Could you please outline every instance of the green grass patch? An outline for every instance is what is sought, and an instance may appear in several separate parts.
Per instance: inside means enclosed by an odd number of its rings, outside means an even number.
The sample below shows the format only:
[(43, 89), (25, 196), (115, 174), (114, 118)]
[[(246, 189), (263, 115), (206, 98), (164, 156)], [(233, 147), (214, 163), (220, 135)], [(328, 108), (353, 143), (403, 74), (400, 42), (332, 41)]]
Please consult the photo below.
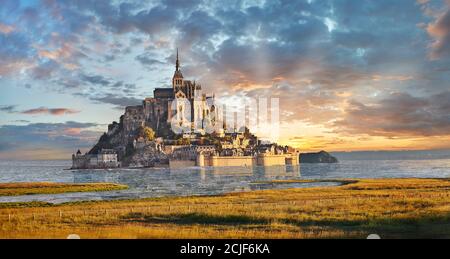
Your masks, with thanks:
[(63, 183), (41, 182), (34, 182), (32, 183), (0, 183), (0, 196), (14, 196), (23, 195), (46, 194), (53, 194), (75, 192), (93, 192), (108, 191), (128, 189), (128, 186), (119, 184), (111, 183)]

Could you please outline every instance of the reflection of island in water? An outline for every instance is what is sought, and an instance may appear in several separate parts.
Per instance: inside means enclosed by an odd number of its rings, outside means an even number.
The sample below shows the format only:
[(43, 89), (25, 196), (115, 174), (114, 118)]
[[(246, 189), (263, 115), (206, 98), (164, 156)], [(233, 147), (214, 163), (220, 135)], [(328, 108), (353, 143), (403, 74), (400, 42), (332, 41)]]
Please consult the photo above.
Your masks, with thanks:
[(75, 170), (71, 171), (73, 175), (73, 181), (77, 183), (96, 182), (109, 182), (125, 184), (129, 186), (129, 190), (120, 192), (134, 192), (145, 193), (144, 196), (185, 195), (206, 195), (240, 191), (251, 191), (251, 182), (275, 180), (300, 179), (300, 166), (274, 166), (272, 167), (193, 167), (182, 169), (157, 168), (134, 169), (87, 170)]
[(292, 188), (301, 188), (319, 186), (321, 184), (305, 185), (278, 184), (272, 185), (254, 185), (258, 182), (268, 182), (276, 180), (307, 180), (364, 178), (446, 178), (450, 177), (450, 160), (415, 160), (413, 164), (408, 160), (379, 160), (375, 161), (343, 160), (336, 164), (313, 164), (303, 163), (300, 167), (232, 168), (203, 168), (193, 167), (176, 170), (152, 168), (146, 169), (81, 170), (64, 170), (67, 166), (67, 161), (0, 161), (0, 182), (37, 182), (77, 182), (81, 183), (90, 182), (107, 182), (127, 184), (130, 188), (126, 190), (90, 193), (73, 193), (0, 197), (0, 202), (13, 202), (44, 201), (57, 203), (74, 201), (116, 199), (128, 199), (169, 196), (204, 195), (215, 195), (229, 192), (265, 189)]

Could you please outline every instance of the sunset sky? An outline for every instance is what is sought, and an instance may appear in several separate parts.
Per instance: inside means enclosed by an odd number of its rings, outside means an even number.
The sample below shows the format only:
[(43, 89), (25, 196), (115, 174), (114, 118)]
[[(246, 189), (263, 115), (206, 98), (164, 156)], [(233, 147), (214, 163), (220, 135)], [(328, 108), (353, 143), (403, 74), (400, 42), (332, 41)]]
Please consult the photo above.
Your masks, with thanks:
[(150, 97), (155, 87), (170, 87), (177, 46), (180, 50), (181, 68), (185, 77), (201, 83), (206, 92), (220, 96), (275, 97), (280, 99), (281, 143), (299, 147), (302, 151), (389, 150), (450, 149), (450, 0), (306, 0), (302, 1), (282, 0), (215, 1), (189, 0), (132, 1), (83, 0), (79, 1), (47, 0), (38, 1), (0, 0), (0, 159), (34, 159), (67, 158), (78, 148), (87, 151), (112, 121), (118, 121), (126, 106), (139, 104), (143, 98)]

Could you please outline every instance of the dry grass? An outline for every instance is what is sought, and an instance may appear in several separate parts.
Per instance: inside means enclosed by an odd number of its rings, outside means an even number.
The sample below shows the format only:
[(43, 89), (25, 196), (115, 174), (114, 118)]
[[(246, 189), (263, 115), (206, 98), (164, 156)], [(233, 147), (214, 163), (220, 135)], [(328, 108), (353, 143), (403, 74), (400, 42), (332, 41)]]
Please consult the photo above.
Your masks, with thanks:
[(229, 194), (221, 196), (159, 198), (134, 200), (73, 203), (47, 207), (43, 207), (38, 204), (21, 204), (27, 208), (0, 208), (0, 238), (65, 238), (68, 234), (75, 233), (84, 238), (364, 238), (370, 233), (377, 233), (386, 238), (450, 238), (450, 181), (446, 179), (368, 179), (366, 180), (353, 180), (344, 186), (280, 190), (271, 190)]
[(0, 183), (0, 196), (13, 196), (22, 195), (45, 194), (67, 193), (70, 192), (85, 192), (104, 191), (119, 190), (129, 188), (125, 185), (110, 183), (62, 183), (42, 182), (24, 183)]

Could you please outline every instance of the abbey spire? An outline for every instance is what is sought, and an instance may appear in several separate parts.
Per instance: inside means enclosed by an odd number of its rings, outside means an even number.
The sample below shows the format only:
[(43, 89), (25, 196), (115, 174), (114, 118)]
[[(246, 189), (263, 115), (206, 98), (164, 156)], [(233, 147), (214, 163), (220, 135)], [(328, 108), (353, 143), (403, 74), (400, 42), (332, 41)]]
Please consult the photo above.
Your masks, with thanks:
[(179, 71), (179, 59), (178, 52), (178, 48), (177, 48), (176, 63), (176, 71)]
[(183, 76), (180, 69), (180, 65), (178, 52), (178, 48), (177, 47), (176, 64), (176, 70), (175, 70), (172, 82), (172, 87), (173, 85), (174, 92), (176, 92), (181, 88), (183, 87), (184, 83)]

